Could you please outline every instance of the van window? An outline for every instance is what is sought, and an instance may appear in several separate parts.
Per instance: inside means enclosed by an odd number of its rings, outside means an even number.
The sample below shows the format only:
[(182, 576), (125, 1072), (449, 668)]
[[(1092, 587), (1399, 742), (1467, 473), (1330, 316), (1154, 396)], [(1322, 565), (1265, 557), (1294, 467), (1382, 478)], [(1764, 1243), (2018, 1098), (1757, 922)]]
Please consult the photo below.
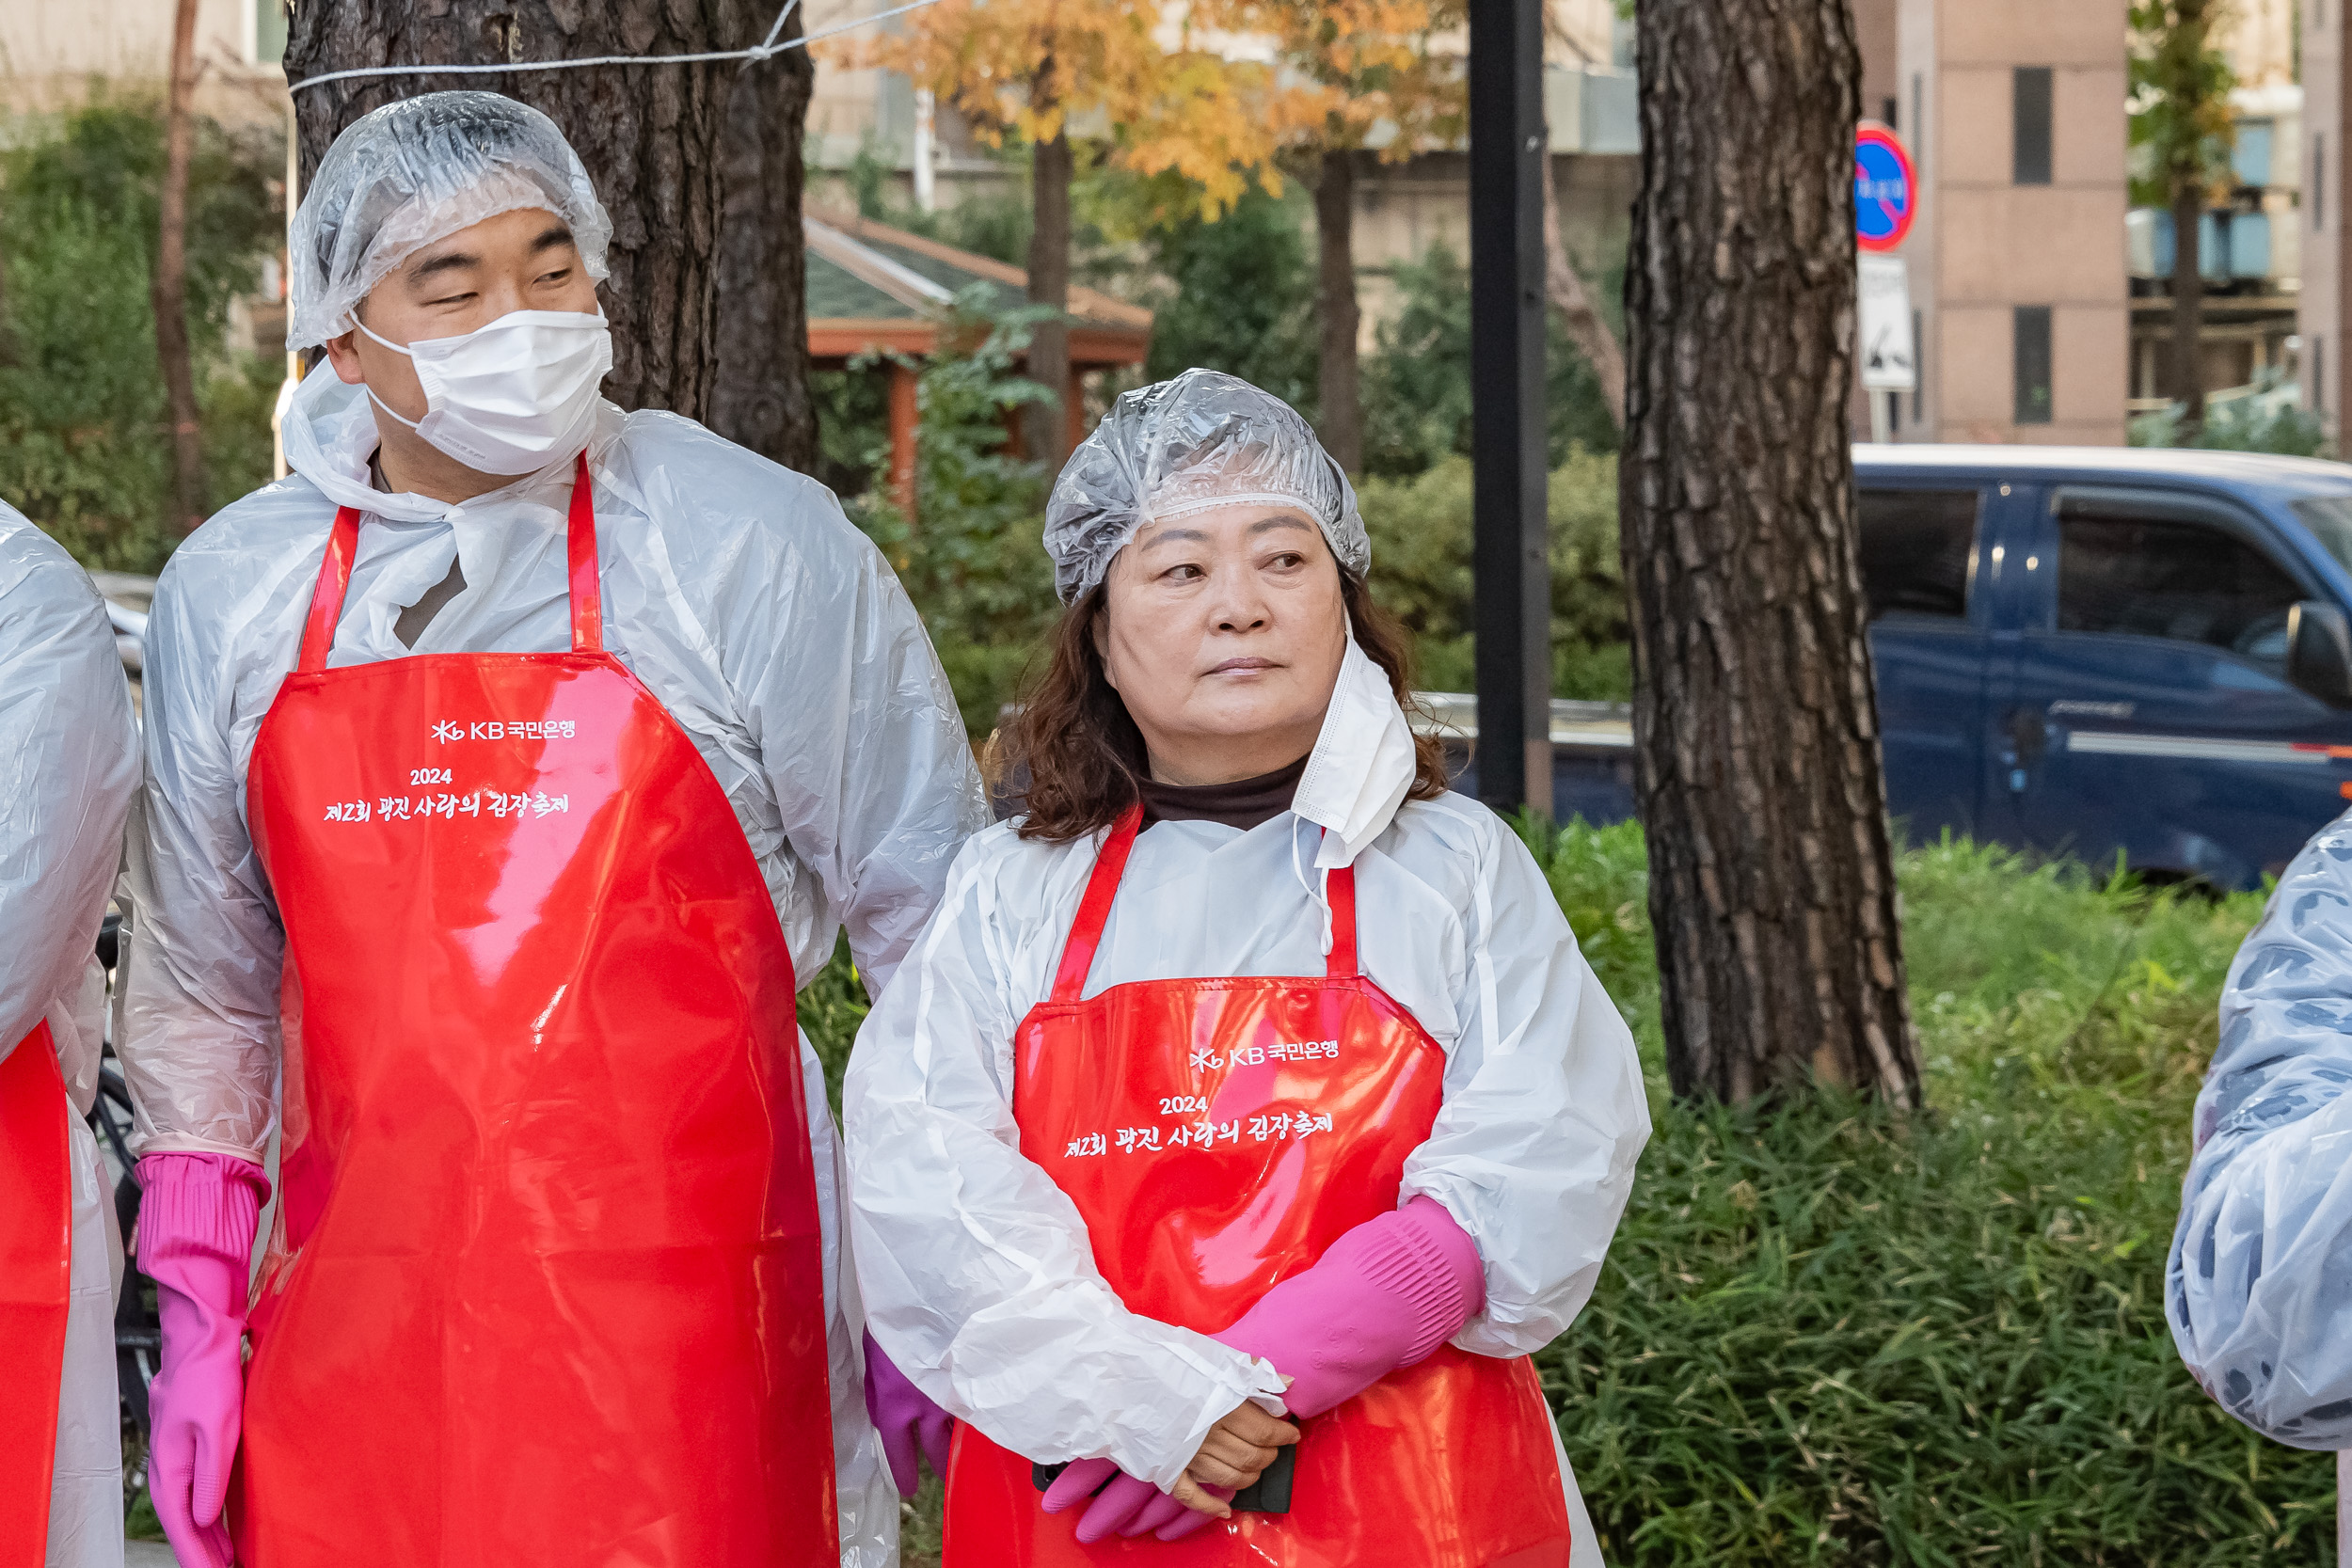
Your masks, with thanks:
[(1950, 491), (1863, 490), (1859, 497), (1861, 562), (1872, 622), (1888, 615), (1965, 617), (1980, 499), (1977, 489)]
[(2352, 496), (2310, 497), (2290, 502), (2292, 509), (2322, 546), (2339, 563), (2352, 571)]
[(2221, 529), (2171, 519), (2143, 520), (2106, 516), (2061, 516), (2058, 623), (2060, 631), (2119, 633), (2205, 643), (2282, 669), (2288, 610), (2304, 595), (2298, 584), (2260, 550)]

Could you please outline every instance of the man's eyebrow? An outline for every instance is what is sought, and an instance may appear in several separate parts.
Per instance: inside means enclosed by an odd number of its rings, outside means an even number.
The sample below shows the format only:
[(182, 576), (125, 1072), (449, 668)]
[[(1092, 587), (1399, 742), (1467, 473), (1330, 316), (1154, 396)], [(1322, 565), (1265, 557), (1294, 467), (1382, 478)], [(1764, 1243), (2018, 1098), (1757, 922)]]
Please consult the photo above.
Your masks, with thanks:
[(559, 223), (550, 227), (539, 234), (532, 243), (531, 249), (533, 255), (551, 247), (574, 244), (574, 235), (567, 226)]
[(441, 272), (473, 267), (480, 264), (480, 256), (462, 251), (449, 251), (420, 262), (412, 263), (406, 274), (412, 282), (421, 282)]

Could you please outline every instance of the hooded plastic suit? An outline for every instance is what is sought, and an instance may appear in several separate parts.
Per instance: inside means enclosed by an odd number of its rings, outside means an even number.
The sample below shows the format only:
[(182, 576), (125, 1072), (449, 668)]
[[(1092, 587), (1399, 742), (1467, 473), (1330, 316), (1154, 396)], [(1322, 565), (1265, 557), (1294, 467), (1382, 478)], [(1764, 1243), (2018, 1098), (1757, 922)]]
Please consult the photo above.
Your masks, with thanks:
[(2239, 1418), (2274, 1440), (2312, 1450), (2352, 1449), (2352, 815), (2318, 833), (2287, 868), (2264, 918), (2236, 956), (2220, 1006), (2220, 1039), (2195, 1110), (2195, 1146), (2168, 1269), (2168, 1313), (2180, 1354), (2210, 1394)]
[[(1331, 704), (1291, 810), (1248, 832), (1203, 821), (1160, 821), (1136, 839), (1084, 990), (1181, 976), (1321, 974), (1323, 915), (1308, 863), (1355, 867), (1362, 969), (1444, 1049), (1443, 1102), (1431, 1135), (1406, 1161), (1400, 1202), (1434, 1197), (1475, 1242), (1485, 1268), (1486, 1306), (1452, 1342), (1478, 1355), (1523, 1356), (1562, 1333), (1592, 1292), (1651, 1126), (1634, 1041), (1586, 962), (1538, 866), (1504, 823), (1466, 797), (1405, 802), (1415, 770), (1409, 729), (1384, 673), (1349, 641)], [(1012, 1101), (1015, 1026), (1047, 995), (1100, 842), (1024, 842), (1006, 823), (977, 836), (959, 857), (938, 912), (862, 1029), (844, 1097), (854, 1245), (872, 1333), (922, 1391), (1001, 1446), (1041, 1463), (1098, 1457), (1165, 1489), (1183, 1472), (1213, 1423), (1246, 1398), (1281, 1390), (1272, 1365), (1128, 1308), (1099, 1271), (1086, 1225), (1067, 1195), (1021, 1151)], [(1065, 599), (1089, 588), (1145, 521), (1230, 497), (1306, 508), (1344, 562), (1359, 566), (1370, 555), (1351, 492), (1295, 412), (1232, 376), (1193, 372), (1128, 396), (1073, 458), (1048, 507), (1047, 539)], [(1564, 1457), (1570, 1516), (1581, 1543), (1593, 1537)]]
[[(122, 1561), (122, 1493), (112, 1319), (119, 1260), (109, 1185), (84, 1117), (95, 1097), (103, 1040), (104, 988), (92, 950), (120, 858), (121, 828), (136, 781), (136, 736), (123, 673), (102, 603), (82, 567), (22, 515), (0, 504), (0, 1059), (46, 1021), (71, 1104), (56, 1107), (69, 1120), (72, 1232), (64, 1371), (57, 1418), (46, 1560), (50, 1568), (95, 1568)], [(28, 1389), (11, 1391), (9, 1399), (49, 1397)]]
[[(262, 1160), (278, 1122), (278, 992), (283, 934), (247, 829), (246, 784), (257, 729), (295, 657), (330, 526), (346, 504), (365, 515), (330, 667), (446, 652), (552, 652), (572, 645), (564, 553), (572, 458), (459, 504), (374, 489), (369, 472), (378, 431), (365, 392), (321, 368), (297, 388), (283, 431), (292, 475), (217, 513), (177, 551), (159, 583), (147, 643), (147, 781), (128, 885), (134, 895), (123, 1058), (139, 1108), (140, 1152), (208, 1150)], [(800, 977), (817, 974), (844, 929), (869, 989), (882, 990), (935, 902), (958, 847), (987, 817), (976, 768), (952, 696), (916, 613), (884, 562), (825, 489), (671, 413), (603, 407), (585, 454), (596, 485), (605, 644), (670, 712), (722, 785), (774, 903)], [(608, 224), (569, 149), (541, 117), (491, 94), (413, 100), (310, 195), (296, 229), (293, 341), (320, 341), (401, 254), (498, 212), (538, 205), (570, 219), (589, 273), (601, 277)], [(839, 1228), (839, 1155), (830, 1117), (812, 1114), (843, 1562), (871, 1568), (896, 1561), (898, 1511), (861, 1396), (860, 1310)], [(394, 632), (399, 615), (447, 577), (455, 561), (465, 582), (407, 645)], [(809, 1104), (825, 1105), (819, 1064), (804, 1039), (800, 1049)]]

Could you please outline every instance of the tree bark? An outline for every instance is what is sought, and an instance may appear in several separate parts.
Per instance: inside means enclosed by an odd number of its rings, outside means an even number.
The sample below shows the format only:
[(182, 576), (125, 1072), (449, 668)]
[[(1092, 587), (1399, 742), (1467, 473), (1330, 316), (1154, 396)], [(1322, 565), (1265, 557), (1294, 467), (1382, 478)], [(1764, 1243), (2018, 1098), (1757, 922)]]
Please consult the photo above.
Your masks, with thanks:
[(1350, 473), (1359, 472), (1363, 463), (1358, 346), (1360, 319), (1352, 248), (1352, 230), (1355, 156), (1352, 150), (1335, 149), (1322, 153), (1315, 194), (1318, 248), (1319, 397), (1323, 444), (1329, 455)]
[[(295, 92), (304, 189), (335, 135), (361, 115), (396, 99), (459, 87), (500, 92), (548, 113), (580, 155), (615, 227), (599, 300), (612, 326), (615, 363), (605, 392), (624, 408), (669, 408), (701, 420), (708, 418), (719, 368), (718, 296), (719, 244), (728, 186), (723, 143), (729, 102), (742, 68), (737, 61), (687, 65), (632, 65), (507, 74), (409, 75), (341, 81)], [(301, 0), (293, 14), (285, 66), (291, 82), (341, 69), (392, 64), (492, 64), (616, 55), (651, 55), (747, 48), (762, 40), (775, 11), (762, 0), (612, 0), (588, 7), (572, 0), (443, 0), (429, 8), (406, 0)]]
[(1560, 313), (1566, 333), (1593, 369), (1612, 418), (1621, 434), (1626, 426), (1626, 361), (1621, 346), (1569, 260), (1562, 235), (1554, 175), (1548, 159), (1543, 182), (1547, 296), (1552, 308)]
[[(708, 420), (713, 431), (798, 471), (812, 471), (817, 461), (818, 427), (811, 396), (805, 295), (805, 253), (802, 225), (803, 173), (802, 143), (815, 70), (805, 48), (739, 67), (728, 96), (723, 138), (723, 192), (717, 285), (721, 334)], [(797, 11), (782, 37), (798, 37), (801, 31)]]
[(1654, 0), (1639, 8), (1641, 172), (1628, 274), (1629, 420), (1621, 470), (1624, 564), (1631, 603), (1637, 788), (1647, 835), (1668, 1070), (1677, 1093), (1739, 1099), (1831, 1080), (1915, 1104), (1919, 1064), (1910, 1022), (1860, 575), (1846, 409), (1856, 328), (1851, 174), (1860, 67), (1847, 0)]
[[(1057, 470), (1067, 451), (1070, 416), (1063, 404), (1071, 387), (1069, 333), (1067, 321), (1073, 233), (1070, 199), (1074, 160), (1066, 131), (1032, 148), (1033, 230), (1027, 259), (1027, 299), (1033, 304), (1051, 307), (1057, 315), (1036, 325), (1027, 351), (1027, 375), (1053, 392), (1055, 401), (1028, 404), (1023, 417), (1026, 455), (1046, 464), (1049, 473)], [(1050, 62), (1040, 76), (1051, 77)]]
[(198, 0), (177, 0), (166, 124), (166, 164), (160, 194), (158, 247), (151, 289), (159, 365), (165, 388), (172, 447), (175, 521), (182, 531), (191, 531), (202, 521), (205, 507), (203, 460), (185, 297), (186, 264), (185, 248), (187, 196), (193, 135), (191, 101), (196, 73), (194, 50)]
[(2201, 433), (2206, 411), (2201, 348), (2202, 313), (2201, 220), (2206, 198), (2201, 180), (2192, 179), (2176, 182), (2172, 195), (2171, 211), (2175, 238), (2175, 256), (2170, 282), (2173, 374), (2184, 408), (2175, 437), (2184, 443)]

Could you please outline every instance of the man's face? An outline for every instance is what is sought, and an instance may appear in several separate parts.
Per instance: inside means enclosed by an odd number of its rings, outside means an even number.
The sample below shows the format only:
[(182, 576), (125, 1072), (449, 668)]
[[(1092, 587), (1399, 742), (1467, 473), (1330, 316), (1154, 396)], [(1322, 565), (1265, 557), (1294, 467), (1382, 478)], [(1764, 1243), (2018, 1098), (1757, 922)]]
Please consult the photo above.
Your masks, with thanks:
[[(417, 250), (374, 286), (356, 312), (373, 334), (395, 344), (464, 335), (517, 310), (597, 311), (594, 283), (584, 269), (568, 225), (547, 210), (522, 209), (492, 216)], [(382, 402), (408, 420), (420, 420), (429, 410), (410, 358), (353, 330), (326, 344), (338, 374), (347, 384), (366, 383)]]

